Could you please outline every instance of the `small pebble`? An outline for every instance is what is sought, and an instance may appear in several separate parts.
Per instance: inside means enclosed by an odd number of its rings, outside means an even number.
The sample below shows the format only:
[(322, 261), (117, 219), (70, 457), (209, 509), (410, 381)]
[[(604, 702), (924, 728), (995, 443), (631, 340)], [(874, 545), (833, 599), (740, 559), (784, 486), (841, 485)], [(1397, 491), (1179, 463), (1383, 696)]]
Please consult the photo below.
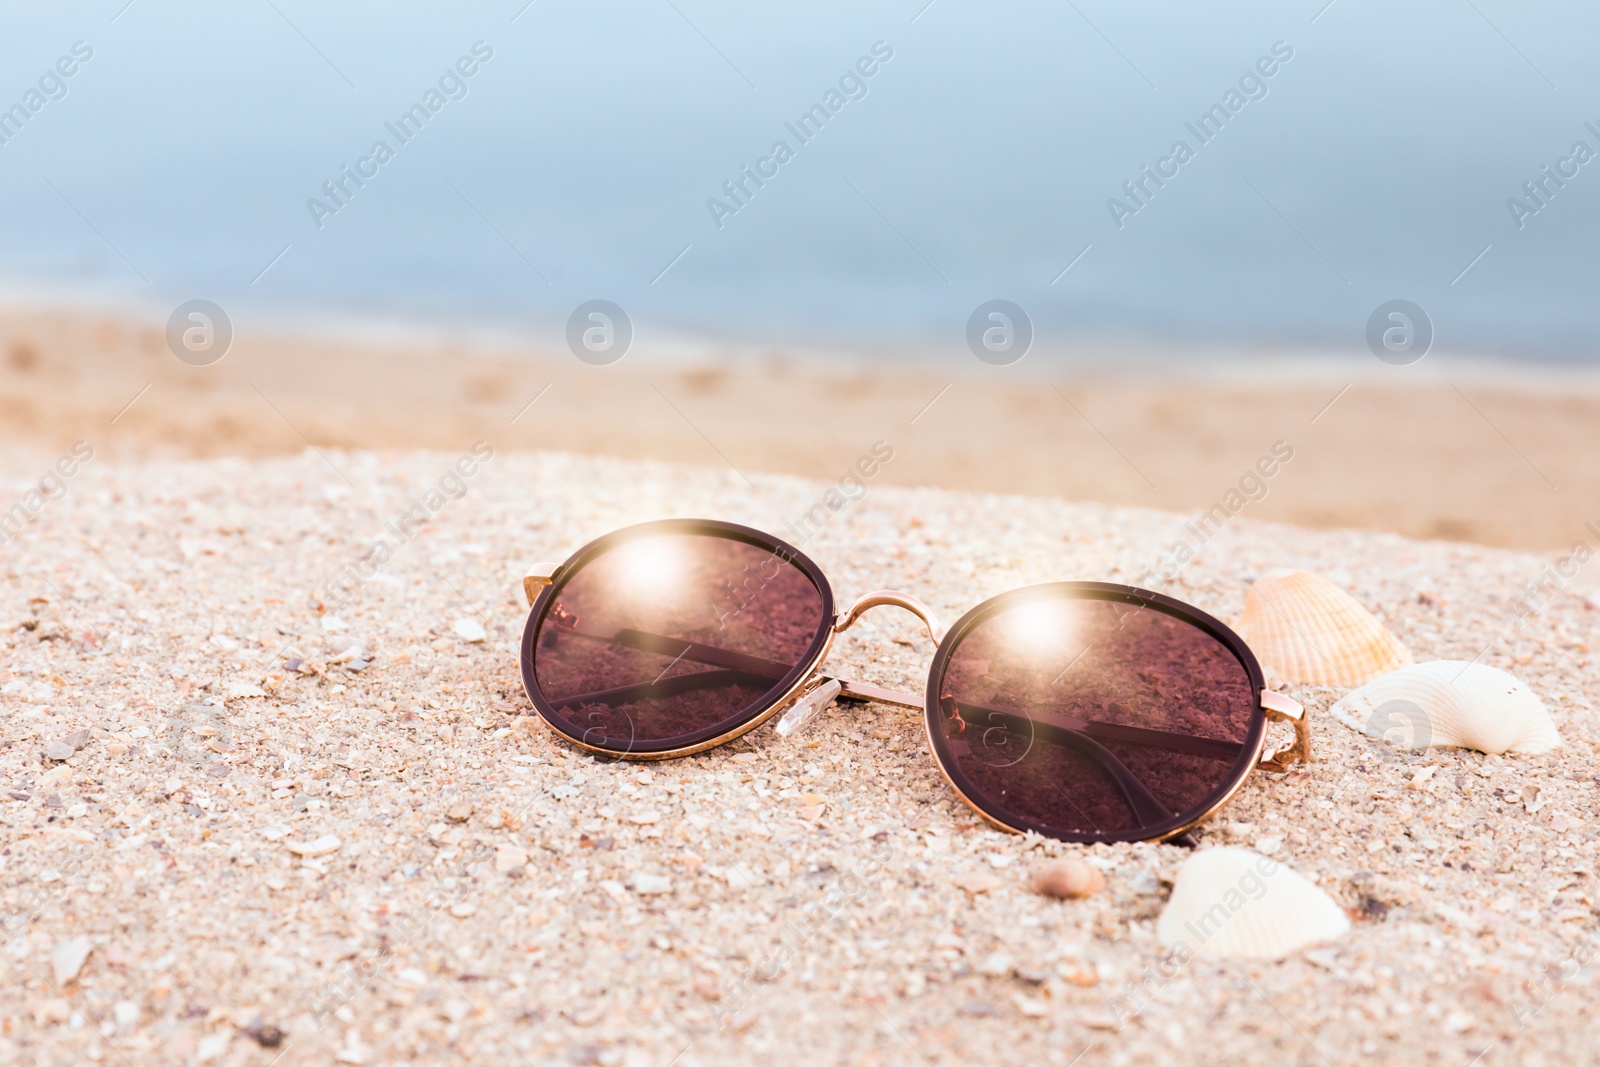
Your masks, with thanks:
[(476, 643), (485, 642), (487, 635), (484, 626), (475, 618), (466, 617), (456, 619), (453, 626), (453, 630), (458, 637), (470, 643)]
[(997, 952), (990, 955), (978, 963), (976, 969), (979, 974), (991, 977), (1003, 977), (1009, 975), (1012, 970), (1012, 958), (1004, 953)]
[(1083, 988), (1093, 987), (1098, 984), (1100, 979), (1098, 973), (1095, 969), (1087, 967), (1063, 967), (1058, 967), (1058, 971), (1070, 984)]
[(658, 875), (640, 873), (634, 876), (632, 880), (632, 886), (635, 892), (641, 895), (657, 895), (670, 893), (672, 889), (672, 882), (666, 877)]
[(466, 801), (457, 801), (447, 809), (445, 815), (448, 820), (458, 823), (466, 822), (473, 813), (473, 805)]
[(1049, 1007), (1046, 1001), (1028, 997), (1020, 993), (1015, 993), (1013, 1000), (1020, 1013), (1031, 1018), (1043, 1018), (1049, 1014)]
[(251, 1034), (259, 1045), (264, 1048), (277, 1048), (282, 1044), (286, 1036), (284, 1031), (280, 1027), (270, 1024), (264, 1024), (254, 1029)]
[(51, 951), (50, 960), (57, 987), (63, 986), (76, 979), (92, 949), (92, 943), (86, 938), (80, 937), (58, 942)]
[(1061, 899), (1078, 899), (1090, 896), (1101, 891), (1106, 885), (1104, 876), (1097, 868), (1078, 857), (1068, 857), (1048, 863), (1034, 871), (1032, 882), (1034, 893)]
[(53, 741), (46, 747), (46, 754), (47, 758), (54, 761), (63, 761), (75, 754), (74, 746), (63, 741)]
[(129, 1000), (121, 1000), (114, 1005), (113, 1015), (118, 1033), (127, 1033), (136, 1027), (141, 1014), (141, 1009), (138, 1002)]

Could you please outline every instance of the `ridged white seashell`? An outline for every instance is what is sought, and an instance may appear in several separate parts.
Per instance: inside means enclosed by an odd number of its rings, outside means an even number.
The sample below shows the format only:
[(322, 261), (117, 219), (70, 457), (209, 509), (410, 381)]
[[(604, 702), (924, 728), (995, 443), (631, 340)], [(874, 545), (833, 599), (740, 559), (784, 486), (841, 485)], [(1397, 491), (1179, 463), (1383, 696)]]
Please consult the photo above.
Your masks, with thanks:
[(1167, 949), (1186, 948), (1190, 954), (1224, 958), (1277, 960), (1304, 947), (1336, 939), (1348, 931), (1351, 923), (1342, 909), (1327, 894), (1298, 873), (1259, 853), (1236, 846), (1198, 849), (1181, 866), (1169, 900), (1157, 923), (1157, 935)]
[(1405, 646), (1350, 595), (1327, 579), (1303, 570), (1273, 570), (1259, 579), (1247, 590), (1245, 608), (1233, 625), (1265, 668), (1291, 683), (1346, 686), (1358, 685), (1415, 660)]
[(1441, 660), (1409, 666), (1383, 676), (1350, 693), (1330, 709), (1331, 716), (1368, 735), (1380, 738), (1399, 730), (1399, 744), (1409, 748), (1462, 747), (1494, 754), (1509, 752), (1539, 754), (1561, 746), (1561, 738), (1541, 699), (1512, 675), (1477, 662)]

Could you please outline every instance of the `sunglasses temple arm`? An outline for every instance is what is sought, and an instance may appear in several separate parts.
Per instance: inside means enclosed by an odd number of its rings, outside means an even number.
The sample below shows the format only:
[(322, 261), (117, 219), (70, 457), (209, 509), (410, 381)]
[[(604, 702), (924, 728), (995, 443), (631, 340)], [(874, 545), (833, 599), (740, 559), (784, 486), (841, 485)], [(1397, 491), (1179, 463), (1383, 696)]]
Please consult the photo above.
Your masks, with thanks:
[[(771, 680), (782, 679), (793, 667), (702, 644), (626, 628), (613, 635), (604, 635), (567, 627), (554, 632), (656, 653), (723, 668), (728, 673), (716, 672), (726, 684), (737, 684), (739, 679), (757, 676)], [(923, 698), (918, 695), (890, 690), (862, 683), (839, 679), (842, 687), (838, 699), (850, 701), (875, 701), (918, 710), (923, 708)], [(578, 697), (563, 699), (562, 704), (577, 702)], [(586, 694), (590, 699), (604, 694)], [(713, 679), (706, 678), (704, 684), (713, 684)], [(644, 689), (645, 684), (627, 689)]]
[[(1170, 818), (1172, 814), (1126, 766), (1109, 750), (1082, 732), (1062, 729), (1063, 742), (1086, 753), (1099, 762), (1115, 781), (1130, 806), (1143, 825), (1152, 825)], [(838, 700), (873, 701), (919, 710), (924, 708), (924, 699), (913, 694), (889, 690), (861, 683), (842, 680)]]
[(1115, 781), (1142, 826), (1148, 826), (1171, 819), (1172, 814), (1126, 766), (1110, 751), (1088, 736), (1081, 734), (1069, 734), (1071, 746), (1089, 754), (1099, 762)]
[(986, 719), (992, 723), (1006, 723), (1015, 728), (1027, 728), (1033, 726), (1110, 741), (1146, 747), (1225, 762), (1232, 762), (1238, 758), (1243, 747), (1240, 743), (1199, 737), (1192, 735), (1090, 720), (1081, 720), (1045, 713), (1028, 713), (1016, 708), (970, 704), (961, 701), (956, 706), (963, 715), (975, 720)]
[(921, 711), (924, 707), (923, 696), (885, 689), (867, 684), (839, 679), (842, 689), (837, 699), (860, 702), (873, 701)]
[[(707, 685), (735, 684), (742, 678), (767, 676), (779, 671), (786, 674), (788, 669), (780, 664), (713, 647), (633, 630), (623, 630), (610, 637), (582, 632), (572, 628), (566, 633), (732, 669), (707, 673), (717, 677), (703, 679), (687, 675), (695, 683)], [(1115, 781), (1144, 826), (1170, 818), (1171, 813), (1116, 756), (1086, 734), (1076, 730), (1062, 729), (1074, 745), (1100, 762)], [(858, 702), (873, 701), (919, 710), (924, 707), (924, 699), (916, 695), (840, 679), (838, 699)], [(647, 690), (659, 685), (660, 681), (599, 694), (586, 695), (590, 700), (631, 696), (633, 690)], [(1192, 740), (1181, 735), (1161, 735), (1168, 743)], [(563, 705), (582, 701), (581, 697), (562, 700)], [(1156, 736), (1159, 731), (1140, 731)]]
[(568, 707), (596, 704), (611, 706), (635, 702), (642, 699), (670, 697), (693, 691), (742, 685), (766, 685), (770, 681), (763, 677), (733, 670), (713, 670), (696, 672), (606, 690), (577, 694), (550, 701), (553, 707)]
[(792, 666), (712, 646), (632, 629), (623, 629), (612, 635), (588, 632), (570, 626), (557, 629), (555, 633), (588, 639), (758, 676), (775, 681), (782, 678), (795, 668)]
[[(707, 645), (626, 628), (609, 637), (571, 628), (559, 632), (720, 667), (737, 674), (727, 675), (725, 684), (735, 684), (736, 675), (751, 675), (775, 680), (789, 673), (791, 666)], [(1084, 723), (1060, 724), (1065, 728), (1115, 740), (1217, 759), (1236, 759), (1238, 747), (1235, 743), (1212, 741), (1186, 735), (1089, 721)], [(838, 699), (849, 701), (875, 701), (916, 710), (924, 709), (923, 697), (839, 678), (842, 687)], [(1285, 705), (1295, 703), (1277, 693), (1263, 692), (1263, 706), (1274, 719), (1286, 718), (1296, 722), (1297, 744), (1281, 756), (1291, 761), (1301, 752), (1309, 755), (1309, 738), (1300, 739), (1298, 735), (1306, 732), (1303, 714), (1293, 715)], [(967, 712), (988, 712), (1056, 725), (1047, 720), (1014, 710), (962, 704), (961, 709)]]

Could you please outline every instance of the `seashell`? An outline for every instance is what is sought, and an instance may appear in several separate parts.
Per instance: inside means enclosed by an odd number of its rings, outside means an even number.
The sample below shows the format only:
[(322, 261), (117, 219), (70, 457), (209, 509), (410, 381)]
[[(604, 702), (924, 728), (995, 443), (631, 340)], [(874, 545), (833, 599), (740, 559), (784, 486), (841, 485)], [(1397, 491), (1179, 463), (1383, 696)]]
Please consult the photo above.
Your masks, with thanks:
[(1397, 730), (1405, 735), (1398, 743), (1408, 748), (1463, 747), (1493, 754), (1508, 752), (1540, 754), (1561, 746), (1562, 740), (1541, 699), (1516, 678), (1504, 671), (1476, 662), (1441, 660), (1409, 666), (1385, 675), (1346, 695), (1329, 710), (1333, 717), (1357, 730), (1382, 740)]
[(1180, 868), (1169, 900), (1158, 921), (1157, 934), (1164, 947), (1217, 958), (1278, 960), (1304, 947), (1337, 939), (1348, 931), (1351, 923), (1343, 910), (1327, 894), (1298, 873), (1264, 855), (1244, 848), (1229, 846), (1196, 850)]
[(1355, 686), (1415, 661), (1411, 653), (1383, 624), (1340, 587), (1316, 574), (1296, 570), (1275, 570), (1258, 579), (1247, 591), (1244, 610), (1232, 625), (1267, 670), (1292, 683), (1322, 685)]
[(1032, 888), (1037, 894), (1063, 899), (1076, 899), (1090, 896), (1102, 890), (1106, 884), (1104, 876), (1099, 870), (1081, 858), (1069, 857), (1048, 863), (1035, 871), (1032, 878)]

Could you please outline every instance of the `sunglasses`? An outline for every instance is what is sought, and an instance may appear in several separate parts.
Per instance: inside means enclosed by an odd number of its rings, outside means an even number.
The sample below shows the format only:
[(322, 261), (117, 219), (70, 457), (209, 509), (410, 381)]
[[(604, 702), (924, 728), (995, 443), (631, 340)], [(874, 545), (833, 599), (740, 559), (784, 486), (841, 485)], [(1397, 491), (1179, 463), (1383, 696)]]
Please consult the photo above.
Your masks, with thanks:
[[(1243, 639), (1214, 617), (1170, 597), (1126, 586), (1092, 582), (1057, 582), (1016, 589), (978, 604), (942, 636), (930, 610), (915, 598), (893, 591), (868, 592), (840, 611), (822, 569), (796, 548), (756, 529), (708, 520), (665, 520), (628, 527), (592, 541), (560, 564), (537, 563), (523, 580), (530, 609), (520, 649), (524, 687), (537, 712), (557, 735), (589, 752), (627, 759), (654, 760), (690, 755), (733, 740), (784, 712), (776, 731), (785, 737), (836, 700), (879, 702), (923, 711), (930, 750), (949, 785), (982, 817), (1002, 829), (1083, 843), (1177, 839), (1229, 801), (1254, 769), (1281, 772), (1310, 760), (1308, 724), (1300, 704), (1265, 687), (1260, 666)], [(919, 616), (937, 647), (923, 697), (822, 674), (831, 643), (871, 608), (896, 605)], [(1267, 754), (1268, 721), (1293, 724), (1293, 741)]]

